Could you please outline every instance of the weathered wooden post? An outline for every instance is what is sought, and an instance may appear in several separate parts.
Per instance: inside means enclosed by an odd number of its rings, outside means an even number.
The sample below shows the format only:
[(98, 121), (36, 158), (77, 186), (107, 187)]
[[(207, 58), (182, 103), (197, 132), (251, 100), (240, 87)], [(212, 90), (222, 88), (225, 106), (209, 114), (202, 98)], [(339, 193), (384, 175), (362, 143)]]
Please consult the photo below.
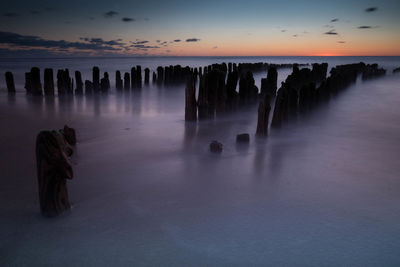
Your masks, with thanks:
[(83, 94), (83, 83), (81, 73), (80, 71), (75, 71), (75, 78), (76, 86), (75, 93), (79, 94)]
[(150, 72), (149, 68), (145, 68), (144, 73), (145, 71), (145, 78), (144, 82), (145, 84), (149, 84), (149, 78)]
[(32, 94), (37, 95), (42, 95), (42, 86), (40, 76), (40, 69), (36, 67), (33, 67), (31, 70), (31, 83), (32, 89), (31, 87), (32, 93)]
[[(68, 158), (72, 153), (72, 149), (68, 140), (64, 132), (50, 131), (43, 131), (38, 134), (36, 141), (36, 150), (37, 174), (39, 191), (40, 209), (43, 216), (52, 217), (59, 215), (65, 211), (69, 210), (71, 206), (69, 202), (68, 193), (66, 183), (66, 179), (73, 179), (73, 170)], [(67, 132), (66, 134), (71, 136), (70, 128), (64, 128)], [(74, 134), (76, 132), (72, 129)]]
[(96, 66), (94, 66), (92, 72), (92, 78), (93, 88), (95, 92), (99, 91), (100, 87), (100, 71), (98, 67)]
[(121, 78), (121, 74), (119, 70), (117, 71), (116, 72), (116, 88), (117, 90), (121, 90), (123, 87), (123, 82)]
[(14, 80), (12, 72), (6, 72), (5, 75), (6, 82), (8, 93), (14, 93), (16, 92), (15, 87)]
[(194, 83), (193, 75), (189, 75), (187, 79), (185, 94), (185, 120), (188, 121), (196, 121), (197, 119), (197, 110), (196, 95), (196, 91)]
[(258, 109), (258, 118), (256, 134), (259, 136), (268, 136), (269, 116), (271, 108), (270, 104), (270, 100), (269, 95), (265, 96), (264, 100), (260, 102)]
[(125, 72), (124, 77), (124, 89), (130, 89), (130, 76), (128, 72)]
[(46, 68), (44, 71), (44, 94), (47, 95), (54, 95), (54, 82), (53, 73), (53, 69), (49, 68)]

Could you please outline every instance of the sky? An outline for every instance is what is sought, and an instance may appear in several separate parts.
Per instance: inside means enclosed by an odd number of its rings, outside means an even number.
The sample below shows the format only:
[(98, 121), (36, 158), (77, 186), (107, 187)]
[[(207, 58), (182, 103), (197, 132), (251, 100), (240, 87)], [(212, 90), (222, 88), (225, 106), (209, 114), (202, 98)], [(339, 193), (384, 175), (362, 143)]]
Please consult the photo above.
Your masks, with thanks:
[(271, 1), (251, 0), (243, 1), (208, 0), (198, 1), (180, 0), (164, 1), (146, 0), (142, 1), (130, 0), (98, 1), (80, 0), (36, 0), (1, 0), (0, 8), (0, 56), (11, 57), (40, 56), (127, 56), (150, 55), (173, 56), (389, 56), (400, 55), (400, 0), (351, 1), (347, 0), (323, 1), (306, 0), (300, 1), (279, 0)]

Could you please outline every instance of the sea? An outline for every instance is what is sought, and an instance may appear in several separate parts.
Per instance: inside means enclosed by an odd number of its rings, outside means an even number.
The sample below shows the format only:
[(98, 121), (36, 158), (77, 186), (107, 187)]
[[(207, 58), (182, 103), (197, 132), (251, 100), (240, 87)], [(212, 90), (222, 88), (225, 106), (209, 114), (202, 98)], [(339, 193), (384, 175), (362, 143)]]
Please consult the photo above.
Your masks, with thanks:
[[(0, 59), (0, 266), (396, 266), (400, 266), (400, 73), (392, 74), (393, 69), (400, 67), (400, 57), (141, 57), (119, 58), (38, 58)], [(291, 120), (280, 129), (270, 129), (267, 138), (256, 138), (257, 105), (248, 106), (212, 119), (193, 123), (184, 121), (185, 84), (166, 86), (151, 83), (138, 90), (117, 92), (115, 88), (115, 71), (128, 72), (136, 65), (155, 71), (158, 66), (177, 65), (199, 67), (221, 62), (244, 63), (329, 63), (329, 69), (337, 65), (362, 62), (377, 63), (388, 71), (385, 76), (367, 81), (360, 80), (310, 113)], [(76, 128), (78, 142), (71, 160), (75, 177), (67, 182), (72, 209), (56, 218), (45, 218), (40, 214), (34, 139), (41, 130), (61, 129), (65, 125)], [(24, 74), (32, 67), (40, 67), (43, 80), (44, 68), (80, 70), (84, 80), (91, 80), (93, 65), (110, 74), (111, 88), (107, 94), (38, 96), (27, 95), (24, 88)], [(17, 93), (12, 96), (7, 93), (4, 75), (6, 71), (13, 71)], [(223, 144), (223, 152), (218, 154), (209, 153), (209, 143), (215, 139)], [(236, 134), (250, 133), (249, 145), (236, 145)], [(291, 73), (292, 69), (278, 69), (278, 86)], [(261, 79), (267, 75), (265, 71), (253, 73), (256, 84), (259, 88)]]

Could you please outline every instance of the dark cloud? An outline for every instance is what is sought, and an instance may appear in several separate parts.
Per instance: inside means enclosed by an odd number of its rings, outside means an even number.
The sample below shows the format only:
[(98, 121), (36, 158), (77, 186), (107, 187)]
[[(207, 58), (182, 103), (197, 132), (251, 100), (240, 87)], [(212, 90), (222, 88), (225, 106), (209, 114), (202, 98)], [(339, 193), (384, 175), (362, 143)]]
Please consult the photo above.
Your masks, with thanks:
[(146, 17), (145, 19), (144, 17), (144, 21), (149, 21), (150, 19)]
[(169, 43), (167, 41), (163, 41), (165, 42), (160, 42), (162, 43), (160, 44), (165, 46)]
[(181, 42), (181, 40), (179, 39), (177, 39), (172, 42)]
[(371, 29), (379, 27), (377, 26), (368, 26), (365, 25), (357, 27), (359, 29)]
[(120, 41), (122, 41), (122, 39), (118, 39), (114, 40), (106, 41), (101, 38), (90, 38), (84, 37), (86, 38), (81, 37), (80, 40), (94, 44), (102, 45), (113, 46), (123, 46), (126, 44)]
[(130, 47), (142, 49), (152, 49), (161, 48), (158, 46), (152, 46), (140, 44), (134, 44), (130, 46)]
[(298, 36), (297, 34), (295, 34), (291, 36), (295, 37), (299, 37)]
[(57, 10), (53, 7), (47, 7), (45, 8), (44, 9), (44, 10), (49, 12)]
[(378, 10), (378, 7), (368, 7), (370, 8), (366, 8), (365, 11), (366, 12), (374, 12)]
[(335, 18), (330, 21), (331, 23), (339, 21), (339, 19), (337, 18)]
[(337, 41), (337, 43), (343, 44), (347, 42), (344, 41)]
[(2, 16), (7, 17), (18, 17), (19, 15), (19, 14), (12, 12), (7, 12), (2, 14), (4, 15)]
[(190, 38), (185, 40), (187, 41), (185, 42), (197, 42), (201, 40), (197, 38)]
[(105, 16), (103, 17), (110, 18), (119, 14), (118, 12), (114, 11), (109, 11), (103, 14)]
[(157, 43), (160, 43), (162, 41), (160, 40), (156, 40)]
[(213, 49), (217, 49), (218, 47), (219, 46), (214, 46)]
[[(0, 32), (0, 44), (10, 45), (17, 46), (23, 48), (43, 48), (66, 49), (71, 48), (75, 49), (84, 50), (106, 50), (113, 51), (120, 50), (120, 48), (117, 48), (107, 43), (106, 41), (100, 42), (100, 38), (85, 39), (83, 40), (86, 42), (71, 42), (63, 40), (49, 40), (43, 39), (37, 36), (29, 36), (21, 35), (16, 33), (8, 32)], [(98, 41), (90, 41), (93, 39)]]
[(286, 32), (288, 30), (281, 30), (281, 32)]
[(326, 35), (338, 35), (338, 33), (333, 29), (329, 31), (324, 33)]
[(150, 42), (146, 40), (141, 41), (131, 42), (133, 44), (145, 44)]
[(136, 19), (127, 17), (123, 17), (122, 20), (124, 22), (129, 22), (136, 21)]
[(34, 15), (41, 14), (41, 12), (37, 10), (33, 10), (29, 12)]
[(329, 28), (334, 28), (334, 26), (332, 25), (324, 25), (324, 27)]

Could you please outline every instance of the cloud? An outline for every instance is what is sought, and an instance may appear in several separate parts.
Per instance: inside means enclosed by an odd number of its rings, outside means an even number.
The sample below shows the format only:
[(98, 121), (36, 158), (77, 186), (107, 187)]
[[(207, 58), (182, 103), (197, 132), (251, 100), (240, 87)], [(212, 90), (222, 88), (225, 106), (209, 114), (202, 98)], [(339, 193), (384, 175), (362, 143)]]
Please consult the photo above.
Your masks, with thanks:
[(281, 32), (286, 32), (288, 30), (281, 30)]
[(293, 34), (295, 35), (291, 35), (294, 37), (298, 37), (298, 34)]
[(127, 17), (123, 17), (122, 20), (124, 22), (129, 22), (136, 21), (136, 19)]
[(5, 17), (11, 17), (9, 18), (14, 17), (18, 17), (19, 15), (19, 14), (12, 12), (7, 12), (2, 15)]
[(179, 39), (177, 39), (172, 42), (181, 42), (181, 40)]
[(335, 18), (330, 21), (331, 23), (339, 21), (339, 19), (337, 18)]
[(378, 7), (368, 7), (370, 8), (366, 8), (365, 11), (366, 12), (374, 12), (378, 10)]
[(331, 29), (335, 27), (332, 25), (324, 25), (324, 27), (328, 28), (332, 28)]
[(213, 49), (217, 49), (218, 47), (219, 46), (214, 46)]
[(201, 40), (197, 38), (190, 38), (185, 40), (187, 41), (185, 42), (197, 42)]
[(110, 18), (119, 14), (118, 12), (114, 11), (109, 11), (103, 14), (105, 16), (103, 17)]
[(145, 16), (144, 21), (149, 21), (150, 19), (146, 17)]
[(338, 35), (338, 33), (333, 29), (329, 31), (324, 33), (326, 35)]
[(365, 25), (357, 27), (359, 29), (371, 29), (379, 27), (377, 26), (370, 26)]
[(139, 41), (133, 42), (131, 41), (132, 44), (145, 44), (150, 42), (146, 40), (142, 40), (144, 41)]
[(41, 12), (37, 10), (33, 10), (29, 12), (34, 15), (41, 14)]
[(347, 42), (344, 41), (337, 41), (337, 43), (343, 44)]
[[(100, 38), (84, 39), (85, 42), (73, 42), (62, 40), (49, 40), (43, 39), (37, 36), (28, 36), (10, 32), (0, 32), (0, 44), (11, 45), (15, 48), (45, 48), (62, 49), (66, 49), (71, 48), (81, 50), (87, 50), (116, 51), (122, 49), (113, 46), (115, 40), (108, 42), (112, 43), (107, 44), (107, 41), (104, 41)], [(121, 45), (120, 43), (116, 45)]]
[(117, 46), (123, 46), (126, 44), (122, 42), (121, 43), (122, 39), (118, 39), (114, 40), (106, 41), (101, 38), (93, 38), (81, 37), (80, 40), (91, 43), (96, 44), (102, 45)]
[(152, 49), (161, 48), (158, 46), (152, 46), (140, 44), (134, 44), (130, 46), (130, 47), (142, 49)]
[(156, 40), (157, 43), (160, 43), (162, 41), (160, 40)]
[(47, 7), (45, 8), (44, 9), (44, 10), (49, 12), (57, 10), (53, 7)]

